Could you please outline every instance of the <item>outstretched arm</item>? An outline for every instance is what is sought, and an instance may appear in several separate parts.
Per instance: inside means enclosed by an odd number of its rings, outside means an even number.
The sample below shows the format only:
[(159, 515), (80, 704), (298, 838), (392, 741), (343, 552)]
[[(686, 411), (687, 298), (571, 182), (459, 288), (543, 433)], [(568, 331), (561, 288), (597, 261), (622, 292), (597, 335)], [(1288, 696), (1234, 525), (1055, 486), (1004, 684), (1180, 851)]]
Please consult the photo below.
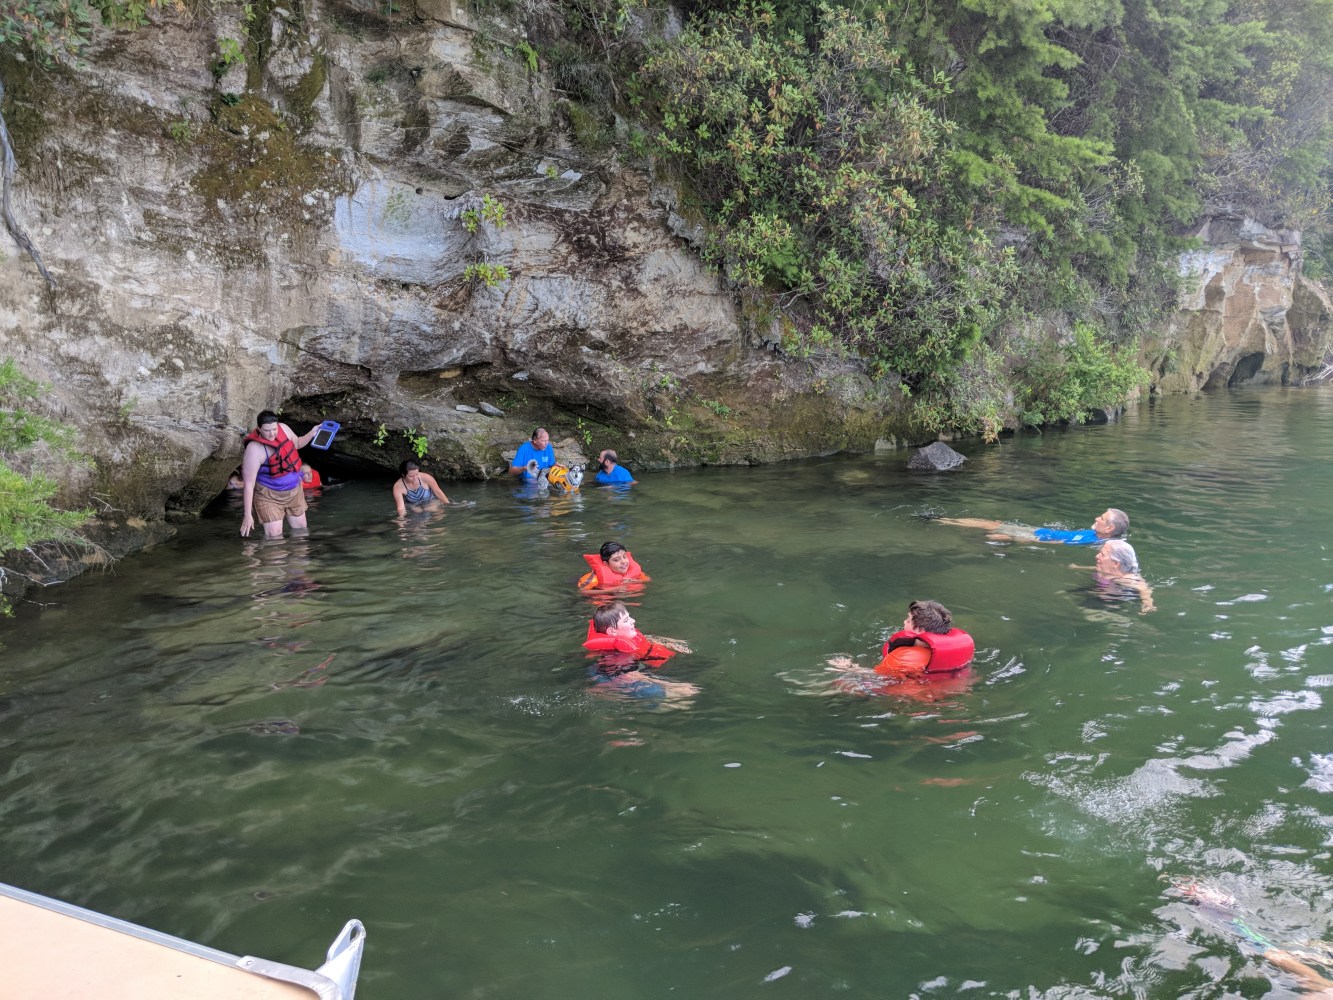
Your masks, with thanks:
[(650, 635), (645, 635), (649, 640), (656, 644), (679, 653), (683, 653), (687, 654), (692, 653), (692, 649), (689, 644), (682, 640)]
[(1154, 604), (1152, 587), (1141, 577), (1133, 577), (1127, 581), (1131, 587), (1139, 593), (1141, 600), (1140, 614), (1147, 614), (1156, 610), (1156, 605)]
[(289, 426), (284, 423), (280, 425), (287, 437), (293, 439), (295, 445), (298, 449), (306, 447), (313, 438), (320, 428), (319, 424), (314, 425), (307, 433), (298, 437)]
[(437, 499), (446, 504), (451, 503), (439, 486), (437, 480), (432, 476), (424, 474), (421, 476), (427, 483), (433, 494)]

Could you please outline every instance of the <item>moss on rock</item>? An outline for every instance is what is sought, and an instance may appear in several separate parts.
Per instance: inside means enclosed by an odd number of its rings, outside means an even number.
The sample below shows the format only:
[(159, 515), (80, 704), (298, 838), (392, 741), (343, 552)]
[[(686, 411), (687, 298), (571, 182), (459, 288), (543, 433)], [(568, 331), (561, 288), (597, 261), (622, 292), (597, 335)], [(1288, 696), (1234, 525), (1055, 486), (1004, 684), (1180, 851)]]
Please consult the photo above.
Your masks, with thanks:
[(219, 212), (218, 202), (299, 217), (303, 194), (318, 190), (337, 190), (343, 187), (340, 164), (330, 151), (304, 147), (282, 119), (260, 96), (250, 93), (231, 100), (220, 99), (213, 108), (214, 124), (199, 137), (205, 164), (192, 178), (193, 189), (205, 199), (205, 211), (215, 215)]

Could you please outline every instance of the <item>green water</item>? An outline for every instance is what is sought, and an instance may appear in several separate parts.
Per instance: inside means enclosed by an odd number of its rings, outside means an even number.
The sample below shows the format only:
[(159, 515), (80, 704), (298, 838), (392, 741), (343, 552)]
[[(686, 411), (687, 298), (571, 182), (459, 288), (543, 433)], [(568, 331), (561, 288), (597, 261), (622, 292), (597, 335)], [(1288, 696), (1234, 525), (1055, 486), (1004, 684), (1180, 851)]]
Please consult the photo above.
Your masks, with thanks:
[[(1233, 919), (1280, 945), (1330, 936), (1333, 755), (1323, 694), (1333, 683), (1333, 566), (1325, 539), (1333, 475), (1333, 390), (1238, 392), (1146, 404), (1119, 424), (960, 445), (970, 462), (955, 475), (908, 475), (902, 454), (645, 475), (628, 495), (592, 489), (573, 499), (518, 499), (508, 484), (445, 484), (452, 498), (476, 504), (395, 524), (387, 484), (347, 484), (316, 500), (309, 539), (272, 544), (238, 540), (235, 513), (202, 519), (162, 548), (121, 561), (114, 574), (50, 590), (0, 631), (0, 879), (226, 950), (314, 966), (346, 917), (363, 919), (369, 934), (360, 998), (928, 997), (1296, 996), (1296, 982), (1266, 964)], [(644, 631), (689, 639), (696, 653), (670, 661), (666, 675), (703, 689), (687, 708), (611, 699), (590, 688), (580, 644), (590, 608), (573, 588), (583, 554), (611, 537), (626, 542), (653, 578), (634, 613)], [(980, 649), (974, 684), (931, 703), (836, 693), (823, 663), (837, 652), (869, 656), (916, 596), (942, 600)], [(1091, 588), (1087, 550), (987, 542), (982, 534), (923, 520), (923, 511), (1085, 527), (1108, 504), (1122, 507), (1160, 611), (1104, 602)], [(1234, 911), (1191, 906), (1173, 893), (1168, 876), (1195, 878), (1237, 899)]]

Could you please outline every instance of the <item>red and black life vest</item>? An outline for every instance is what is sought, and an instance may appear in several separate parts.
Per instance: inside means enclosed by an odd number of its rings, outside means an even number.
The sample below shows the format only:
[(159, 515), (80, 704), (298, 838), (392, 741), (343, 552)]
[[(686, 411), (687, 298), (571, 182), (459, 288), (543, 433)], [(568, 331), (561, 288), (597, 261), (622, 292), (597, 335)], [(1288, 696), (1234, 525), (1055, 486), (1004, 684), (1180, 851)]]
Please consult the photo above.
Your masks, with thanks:
[(929, 648), (930, 656), (923, 669), (914, 672), (929, 674), (951, 674), (960, 671), (970, 663), (975, 653), (975, 645), (971, 636), (961, 629), (953, 628), (946, 633), (912, 632), (900, 631), (891, 636), (882, 649), (883, 660), (875, 669), (878, 674), (902, 674), (906, 665), (893, 662), (890, 654), (915, 646), (918, 642), (925, 643)]
[(261, 436), (257, 428), (246, 435), (244, 441), (258, 443), (268, 448), (265, 471), (268, 478), (277, 479), (286, 474), (300, 471), (302, 463), (294, 442), (285, 435), (281, 425), (279, 425), (276, 436), (272, 441)]

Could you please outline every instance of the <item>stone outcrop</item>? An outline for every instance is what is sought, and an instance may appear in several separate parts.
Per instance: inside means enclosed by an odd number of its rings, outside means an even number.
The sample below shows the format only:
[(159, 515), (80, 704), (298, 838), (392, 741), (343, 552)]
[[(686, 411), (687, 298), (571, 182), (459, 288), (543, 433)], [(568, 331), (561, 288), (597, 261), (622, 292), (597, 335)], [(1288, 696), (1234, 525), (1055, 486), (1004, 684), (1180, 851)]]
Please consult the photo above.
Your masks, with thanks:
[(925, 447), (915, 450), (909, 458), (906, 466), (909, 470), (937, 472), (953, 470), (962, 466), (967, 459), (942, 441), (936, 441)]
[(126, 526), (197, 511), (220, 491), (257, 409), (279, 407), (292, 423), (338, 418), (340, 451), (392, 468), (424, 436), (432, 469), (445, 476), (488, 477), (537, 422), (596, 449), (612, 447), (637, 468), (701, 462), (736, 463), (871, 447), (877, 439), (909, 433), (900, 398), (884, 394), (851, 361), (785, 357), (776, 321), (747, 322), (732, 294), (679, 234), (690, 226), (640, 166), (617, 162), (586, 111), (557, 97), (511, 30), (474, 23), (450, 0), (417, 0), (414, 10), (339, 0), (292, 9), (256, 2), (249, 25), (234, 12), (198, 20), (155, 8), (148, 29), (102, 33), (77, 69), (42, 71), (0, 58), (8, 90), (5, 112), (21, 163), (14, 205), (60, 285), (52, 292), (8, 237), (0, 237), (0, 353), (52, 387), (52, 413), (78, 427), (92, 465), (60, 474), (73, 498), (96, 494)]
[(1178, 310), (1164, 336), (1155, 389), (1165, 392), (1186, 392), (1249, 384), (1293, 384), (1320, 369), (1333, 350), (1333, 308), (1324, 289), (1300, 274), (1300, 233), (1266, 228), (1250, 219), (1227, 216), (1209, 219), (1196, 234), (1204, 246), (1182, 256)]

